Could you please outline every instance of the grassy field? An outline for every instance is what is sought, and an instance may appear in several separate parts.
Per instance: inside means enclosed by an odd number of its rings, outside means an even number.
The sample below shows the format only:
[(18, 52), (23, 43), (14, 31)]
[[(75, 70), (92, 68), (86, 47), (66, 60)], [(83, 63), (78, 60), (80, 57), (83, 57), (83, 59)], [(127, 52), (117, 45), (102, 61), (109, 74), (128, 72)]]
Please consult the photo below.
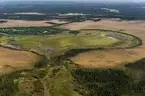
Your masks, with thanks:
[(132, 47), (137, 45), (139, 41), (135, 38), (132, 36), (126, 34), (111, 32), (112, 31), (96, 30), (81, 30), (79, 34), (76, 35), (68, 33), (67, 31), (60, 34), (50, 35), (13, 35), (7, 36), (7, 35), (0, 38), (1, 40), (1, 44), (4, 45), (10, 45), (17, 48), (29, 49), (33, 50), (37, 50), (38, 52), (47, 53), (51, 56), (51, 55), (55, 56), (55, 55), (63, 53), (72, 49), (91, 48), (112, 48), (123, 48)]
[[(84, 48), (93, 48), (97, 47), (106, 46), (116, 42), (118, 41), (116, 40), (104, 37), (98, 35), (94, 36), (67, 36), (59, 35), (57, 36), (48, 37), (46, 36), (47, 37), (39, 36), (31, 36), (27, 37), (29, 36), (24, 37), (24, 36), (21, 38), (17, 38), (16, 36), (16, 43), (21, 44), (22, 47), (27, 48), (35, 48), (39, 50), (39, 49), (41, 50), (46, 49), (46, 50), (54, 52), (54, 53), (51, 54), (65, 52), (71, 49)], [(41, 48), (36, 48), (39, 47)]]

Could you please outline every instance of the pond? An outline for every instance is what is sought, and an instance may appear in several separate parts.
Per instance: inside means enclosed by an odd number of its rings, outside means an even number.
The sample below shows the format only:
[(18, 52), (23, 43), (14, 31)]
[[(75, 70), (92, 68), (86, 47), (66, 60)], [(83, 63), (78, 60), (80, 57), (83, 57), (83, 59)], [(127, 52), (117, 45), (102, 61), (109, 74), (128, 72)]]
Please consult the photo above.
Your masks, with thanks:
[(118, 40), (122, 40), (122, 37), (120, 35), (116, 34), (106, 34), (105, 36), (117, 39)]

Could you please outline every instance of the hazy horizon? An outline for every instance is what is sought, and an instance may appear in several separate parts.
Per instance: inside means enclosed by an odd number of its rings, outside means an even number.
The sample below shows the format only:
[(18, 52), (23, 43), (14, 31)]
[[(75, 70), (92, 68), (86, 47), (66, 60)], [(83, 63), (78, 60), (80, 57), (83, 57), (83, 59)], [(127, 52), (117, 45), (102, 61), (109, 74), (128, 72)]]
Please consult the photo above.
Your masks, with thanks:
[(1, 2), (19, 2), (24, 1), (28, 2), (35, 1), (43, 1), (41, 2), (46, 1), (59, 2), (99, 2), (97, 3), (101, 2), (105, 3), (109, 2), (112, 3), (110, 2), (114, 3), (112, 2), (121, 3), (140, 3), (145, 2), (145, 0), (106, 0), (108, 1), (104, 0), (2, 0), (4, 1), (0, 1)]

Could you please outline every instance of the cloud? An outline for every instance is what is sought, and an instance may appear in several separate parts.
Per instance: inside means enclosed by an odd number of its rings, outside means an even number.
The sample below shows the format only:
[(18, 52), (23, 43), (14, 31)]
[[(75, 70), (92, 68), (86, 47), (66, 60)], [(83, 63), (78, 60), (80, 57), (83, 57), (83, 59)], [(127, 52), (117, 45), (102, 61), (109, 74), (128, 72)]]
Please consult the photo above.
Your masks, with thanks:
[(103, 8), (100, 9), (108, 12), (116, 13), (120, 13), (120, 11), (116, 9)]

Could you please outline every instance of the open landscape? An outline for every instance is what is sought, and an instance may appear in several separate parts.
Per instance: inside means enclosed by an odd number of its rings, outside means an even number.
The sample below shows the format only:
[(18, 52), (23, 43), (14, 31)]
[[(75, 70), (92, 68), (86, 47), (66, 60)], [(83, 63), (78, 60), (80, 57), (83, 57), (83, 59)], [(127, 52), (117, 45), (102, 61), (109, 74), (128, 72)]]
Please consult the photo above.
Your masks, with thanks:
[(67, 21), (52, 20), (48, 20), (38, 21), (30, 21), (26, 20), (28, 21), (24, 20), (4, 20), (8, 22), (2, 23), (0, 24), (0, 28), (4, 28), (15, 27), (42, 27), (46, 26), (44, 27), (53, 26), (53, 24), (60, 24), (67, 23)]
[[(36, 64), (38, 61), (39, 63), (39, 59), (40, 57), (36, 54), (34, 54), (30, 52), (22, 51), (13, 50), (6, 48), (1, 47), (0, 50), (1, 51), (0, 56), (0, 63), (1, 61), (0, 68), (0, 75), (12, 72), (21, 70), (26, 69), (32, 69), (35, 63)], [(7, 60), (8, 59), (10, 60)]]
[(1, 2), (0, 9), (0, 96), (145, 96), (145, 53), (145, 24), (144, 3), (102, 3), (66, 2), (35, 1), (24, 1), (20, 2), (16, 1), (14, 2)]
[[(127, 60), (129, 60), (129, 58), (132, 58), (133, 61), (130, 61), (130, 62), (133, 62), (136, 57), (136, 60), (138, 60), (144, 58), (145, 56), (143, 52), (144, 52), (145, 48), (144, 48), (145, 45), (144, 44), (145, 41), (144, 41), (144, 36), (145, 36), (144, 30), (145, 30), (144, 25), (145, 22), (144, 21), (118, 21), (118, 20), (113, 20), (111, 19), (109, 20), (108, 18), (107, 20), (99, 21), (99, 22), (85, 21), (85, 22), (80, 22), (80, 23), (72, 23), (72, 24), (68, 24), (68, 25), (60, 26), (61, 28), (70, 29), (70, 30), (80, 30), (80, 29), (100, 29), (101, 28), (101, 29), (108, 29), (108, 30), (117, 30), (117, 31), (120, 31), (124, 33), (128, 33), (128, 34), (131, 34), (136, 36), (139, 37), (142, 40), (143, 44), (140, 46), (135, 48), (131, 48), (131, 49), (120, 49), (120, 50), (118, 50), (118, 52), (116, 50), (115, 51), (113, 50), (108, 52), (108, 51), (106, 51), (107, 53), (105, 53), (103, 51), (104, 55), (106, 54), (108, 54), (107, 56), (116, 61), (116, 59), (113, 58), (113, 57), (111, 57), (111, 54), (112, 56), (120, 56), (118, 57), (119, 58), (119, 60), (124, 60), (120, 62), (128, 62)], [(88, 62), (88, 64), (90, 63), (90, 64), (94, 63), (96, 59), (97, 61), (100, 61), (98, 60), (99, 58), (97, 59), (97, 57), (99, 57), (99, 55), (97, 54), (98, 52), (96, 52), (96, 55), (94, 51), (93, 52), (89, 52), (89, 53), (82, 53), (82, 56), (80, 55), (80, 56), (78, 56), (78, 59), (75, 57), (75, 60), (78, 61), (76, 63), (78, 62), (80, 63), (83, 62), (83, 64), (86, 64)], [(99, 59), (103, 59), (103, 62), (105, 61), (107, 63), (107, 61), (112, 61), (111, 64), (112, 64), (112, 62), (114, 62), (116, 64), (117, 63), (111, 60), (107, 60), (107, 57), (106, 57), (106, 59), (104, 60), (105, 57), (103, 55), (102, 58)], [(91, 56), (91, 53), (92, 53), (92, 57), (90, 57), (90, 59), (89, 60), (87, 56)], [(85, 54), (86, 54), (86, 58), (85, 58)], [(124, 59), (126, 58), (127, 60)], [(136, 26), (138, 26), (137, 28)], [(128, 57), (127, 59), (126, 57)], [(81, 61), (79, 62), (79, 60)], [(85, 59), (86, 61), (84, 61)], [(107, 61), (105, 61), (105, 60), (107, 60)], [(119, 54), (119, 55), (116, 54)], [(102, 65), (102, 62), (101, 62)], [(123, 54), (123, 53), (125, 53)], [(88, 55), (88, 54), (90, 54)], [(110, 56), (109, 55), (110, 54)], [(113, 54), (115, 54), (113, 55)], [(82, 57), (82, 59), (81, 58)], [(91, 61), (89, 62), (89, 61)], [(86, 62), (84, 63), (84, 62)], [(96, 63), (95, 64), (96, 65)], [(108, 53), (109, 53), (109, 54)], [(95, 54), (95, 55), (94, 54)], [(133, 58), (134, 58), (134, 59)], [(83, 59), (83, 60), (82, 60)], [(87, 59), (88, 59), (88, 60)], [(98, 62), (99, 63), (99, 62)], [(94, 66), (93, 66), (94, 67)], [(103, 67), (104, 67), (104, 66)]]

